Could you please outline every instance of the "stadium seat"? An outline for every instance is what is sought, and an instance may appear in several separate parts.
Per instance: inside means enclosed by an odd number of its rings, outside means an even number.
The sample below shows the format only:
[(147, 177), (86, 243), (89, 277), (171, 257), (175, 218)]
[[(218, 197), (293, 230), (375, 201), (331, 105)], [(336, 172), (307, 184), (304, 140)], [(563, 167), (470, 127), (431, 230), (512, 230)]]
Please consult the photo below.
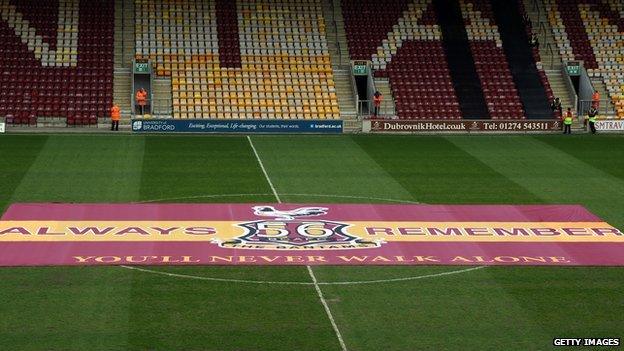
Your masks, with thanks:
[[(372, 60), (375, 76), (389, 78), (392, 91), (395, 100), (398, 117), (404, 119), (458, 119), (462, 118), (457, 96), (454, 89), (435, 11), (431, 1), (423, 0), (412, 1), (402, 0), (384, 1), (383, 6), (373, 0), (358, 1), (352, 0), (341, 0), (343, 14), (351, 59)], [(502, 43), (489, 2), (485, 0), (467, 0), (459, 2), (464, 20), (476, 69), (491, 118), (496, 119), (522, 119), (526, 116), (503, 49)], [(540, 71), (543, 85), (548, 95), (550, 89), (544, 71)]]
[(248, 0), (235, 3), (227, 0), (211, 2), (149, 0), (136, 0), (136, 57), (152, 59), (158, 75), (172, 77), (173, 114), (175, 118), (270, 119), (338, 119), (340, 115), (325, 31), (321, 0), (282, 0), (279, 6)]
[(524, 111), (503, 50), (502, 43), (489, 2), (482, 0), (473, 0), (460, 3), (466, 24), (466, 28), (477, 72), (481, 81), (484, 96), (492, 119), (524, 119)]
[(1, 19), (0, 36), (0, 107), (2, 113), (16, 116), (14, 120), (27, 125), (36, 125), (37, 118), (68, 117), (68, 111), (80, 111), (106, 114), (112, 104), (114, 7), (114, 3), (109, 0), (94, 2), (74, 0), (42, 1), (38, 0), (3, 1), (0, 5)]
[(597, 1), (593, 0), (545, 0), (548, 17), (559, 52), (564, 60), (582, 60), (590, 76), (602, 80), (607, 88), (608, 97), (614, 105), (619, 118), (624, 118), (624, 87), (621, 83), (624, 79), (624, 47), (622, 43), (624, 39), (624, 4), (618, 0)]

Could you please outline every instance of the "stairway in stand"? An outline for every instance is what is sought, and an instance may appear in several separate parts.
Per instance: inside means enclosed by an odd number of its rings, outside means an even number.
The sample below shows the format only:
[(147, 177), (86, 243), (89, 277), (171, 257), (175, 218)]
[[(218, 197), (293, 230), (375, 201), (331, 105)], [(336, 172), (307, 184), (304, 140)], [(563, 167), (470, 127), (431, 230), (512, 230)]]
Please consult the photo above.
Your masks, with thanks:
[(459, 102), (461, 112), (464, 119), (488, 119), (490, 118), (479, 77), (477, 73), (473, 56), (470, 48), (469, 41), (458, 0), (434, 0), (434, 6), (443, 39), (443, 45), (455, 91)]
[[(134, 1), (130, 0), (115, 0), (115, 21), (114, 44), (115, 53), (114, 58), (113, 100), (120, 108), (122, 117), (121, 126), (126, 127), (130, 126), (132, 97), (131, 86), (132, 83), (131, 72), (132, 61), (134, 57), (134, 44), (135, 40), (134, 29)], [(108, 119), (99, 122), (108, 126)]]
[(495, 17), (503, 44), (504, 51), (511, 70), (514, 82), (518, 90), (527, 118), (532, 119), (542, 119), (553, 118), (549, 105), (548, 99), (532, 55), (532, 49), (529, 44), (529, 39), (526, 34), (524, 24), (516, 0), (491, 0), (492, 9)]
[(384, 116), (395, 116), (396, 114), (395, 102), (389, 81), (387, 78), (383, 78), (377, 77), (379, 78), (375, 78), (375, 84), (376, 90), (380, 92), (383, 96), (383, 100), (380, 111), (380, 114)]

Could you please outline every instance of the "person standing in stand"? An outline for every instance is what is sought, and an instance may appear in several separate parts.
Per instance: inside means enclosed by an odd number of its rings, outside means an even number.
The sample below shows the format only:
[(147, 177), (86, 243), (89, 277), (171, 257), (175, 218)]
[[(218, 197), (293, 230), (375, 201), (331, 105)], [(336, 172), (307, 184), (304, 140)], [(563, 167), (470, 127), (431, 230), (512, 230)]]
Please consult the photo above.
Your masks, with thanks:
[(379, 113), (380, 107), (383, 100), (383, 95), (378, 91), (376, 91), (373, 97), (374, 109), (374, 117), (377, 117)]
[(588, 112), (588, 115), (586, 119), (588, 122), (590, 130), (592, 134), (596, 134), (595, 122), (596, 122), (598, 111), (595, 107), (591, 107)]
[(561, 103), (560, 98), (556, 97), (551, 103), (551, 108), (553, 112), (558, 112), (559, 116), (563, 115), (562, 114), (562, 107)]
[(571, 128), (573, 121), (573, 115), (570, 107), (569, 106), (563, 118), (564, 130), (564, 134), (571, 134)]
[(111, 108), (111, 131), (118, 131), (119, 129), (119, 123), (121, 115), (120, 114), (120, 109), (118, 105), (117, 104), (113, 104)]
[(139, 107), (141, 116), (144, 115), (144, 110), (147, 104), (147, 92), (144, 88), (140, 88), (136, 93), (135, 98), (136, 102)]
[(600, 104), (600, 93), (597, 91), (595, 91), (592, 96), (592, 107), (596, 109), (598, 109)]
[(539, 39), (536, 34), (533, 33), (531, 36), (530, 41), (530, 46), (535, 49), (539, 49)]

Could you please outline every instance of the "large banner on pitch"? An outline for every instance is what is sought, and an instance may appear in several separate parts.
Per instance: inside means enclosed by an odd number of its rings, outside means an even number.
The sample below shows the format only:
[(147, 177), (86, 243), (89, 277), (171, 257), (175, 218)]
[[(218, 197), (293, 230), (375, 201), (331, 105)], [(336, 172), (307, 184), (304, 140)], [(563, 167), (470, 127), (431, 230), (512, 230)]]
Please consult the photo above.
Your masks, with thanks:
[(248, 133), (305, 133), (338, 134), (343, 132), (343, 122), (339, 120), (227, 120), (213, 120), (159, 119), (132, 119), (132, 131), (139, 133)]
[(423, 205), (222, 204), (17, 204), (10, 207), (0, 221), (0, 266), (64, 265), (334, 265), (624, 265), (624, 237), (621, 231), (598, 218), (580, 206), (459, 206)]

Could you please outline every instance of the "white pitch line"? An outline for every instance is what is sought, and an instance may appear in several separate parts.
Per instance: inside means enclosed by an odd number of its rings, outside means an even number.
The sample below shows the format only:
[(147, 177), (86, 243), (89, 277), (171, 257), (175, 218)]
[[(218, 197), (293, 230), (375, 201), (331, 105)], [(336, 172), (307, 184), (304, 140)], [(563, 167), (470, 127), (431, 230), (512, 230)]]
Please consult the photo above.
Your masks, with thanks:
[[(334, 330), (339, 342), (342, 351), (347, 351), (347, 349), (341, 334), (331, 312), (331, 311), (325, 299), (315, 276), (310, 266), (306, 266), (318, 296), (324, 308)], [(269, 184), (278, 203), (282, 203), (282, 202), (274, 186), (254, 145), (252, 141), (250, 136), (248, 134), (247, 138), (257, 160), (260, 165), (266, 179)]]
[(321, 302), (324, 308), (333, 328), (336, 335), (338, 339), (342, 351), (348, 351), (345, 343), (340, 332), (329, 307), (326, 301), (315, 276), (311, 267), (310, 266), (306, 266), (315, 288)]
[(259, 164), (264, 175), (269, 184), (278, 203), (282, 202), (271, 180), (257, 151), (249, 135), (248, 134), (247, 139)]
[[(120, 265), (120, 267), (152, 274), (185, 279), (224, 282), (254, 284), (281, 285), (314, 285), (314, 282), (280, 281), (246, 280), (242, 279), (223, 278), (199, 276), (167, 272), (142, 268), (135, 266)], [(317, 281), (316, 285), (351, 285), (374, 284), (401, 282), (425, 279), (460, 274), (485, 268), (488, 266), (479, 266), (445, 272), (428, 274), (419, 276), (413, 276), (405, 277), (374, 280), (352, 281), (319, 282)]]
[(131, 266), (121, 265), (120, 267), (132, 270), (159, 275), (178, 278), (197, 280), (211, 281), (224, 282), (237, 283), (256, 284), (279, 285), (313, 285), (313, 283), (307, 282), (300, 282), (268, 281), (264, 281), (248, 280), (240, 279), (224, 278), (208, 277), (180, 274), (147, 269), (136, 266)]
[(271, 196), (274, 194), (268, 193), (246, 193), (244, 194), (217, 194), (201, 195), (191, 196), (177, 197), (157, 199), (139, 201), (134, 203), (138, 204), (147, 203), (151, 203), (168, 201), (185, 200), (208, 198), (234, 197), (260, 196)]
[[(347, 195), (314, 194), (294, 193), (282, 193), (282, 196), (294, 196), (311, 197), (332, 198), (357, 199), (379, 201), (394, 203), (417, 204), (422, 204), (419, 202), (410, 200), (406, 200), (365, 196)], [(195, 199), (208, 198), (231, 197), (260, 196), (275, 196), (271, 193), (258, 193), (254, 194), (250, 193), (244, 194), (214, 194), (200, 195), (154, 199), (135, 202), (136, 203), (148, 203), (170, 201), (184, 200)]]

